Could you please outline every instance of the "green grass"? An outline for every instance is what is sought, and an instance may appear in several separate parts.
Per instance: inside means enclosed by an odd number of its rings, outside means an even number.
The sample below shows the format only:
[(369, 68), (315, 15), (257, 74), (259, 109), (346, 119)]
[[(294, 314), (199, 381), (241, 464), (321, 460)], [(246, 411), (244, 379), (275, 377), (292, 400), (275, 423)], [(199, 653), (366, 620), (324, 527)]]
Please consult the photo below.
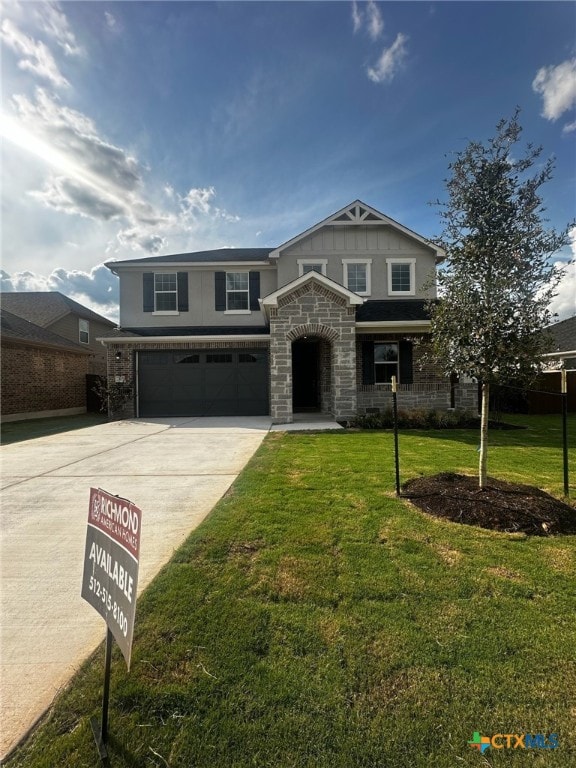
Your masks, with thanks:
[(88, 413), (79, 415), (54, 417), (1, 423), (0, 443), (9, 444), (79, 429), (105, 423), (108, 419), (103, 414)]
[[(394, 496), (393, 441), (390, 432), (271, 433), (229, 493), (175, 555), (139, 601), (131, 673), (115, 648), (110, 698), (111, 764), (117, 768), (147, 766), (182, 768), (450, 768), (457, 766), (576, 766), (576, 600), (575, 591), (576, 539), (569, 537), (529, 538), (456, 525), (428, 517)], [(89, 724), (89, 716), (99, 716), (104, 654), (101, 647), (58, 701), (47, 720), (7, 764), (12, 768), (88, 767), (100, 765)], [(561, 496), (562, 468), (558, 418), (518, 418), (530, 424), (528, 430), (492, 433), (491, 475), (535, 484)], [(408, 432), (400, 435), (402, 479), (445, 470), (475, 472), (477, 432)], [(490, 749), (482, 756), (467, 745), (475, 730), (489, 736), (498, 733), (559, 733), (558, 750)], [(576, 419), (571, 417), (572, 480), (575, 476)]]

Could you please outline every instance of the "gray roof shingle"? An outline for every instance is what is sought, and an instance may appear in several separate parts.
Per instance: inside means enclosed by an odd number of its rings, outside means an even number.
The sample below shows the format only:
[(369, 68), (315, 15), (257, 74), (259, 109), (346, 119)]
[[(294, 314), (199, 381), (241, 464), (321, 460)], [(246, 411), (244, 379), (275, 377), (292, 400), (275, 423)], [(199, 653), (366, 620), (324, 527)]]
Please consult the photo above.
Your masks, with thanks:
[(431, 319), (426, 307), (428, 300), (412, 299), (392, 299), (390, 300), (369, 300), (357, 308), (356, 317), (356, 322), (375, 322), (380, 321), (384, 322), (399, 321), (426, 321)]
[(554, 339), (553, 346), (555, 347), (549, 351), (571, 351), (576, 349), (576, 316), (567, 319), (554, 324), (548, 328)]
[(115, 327), (115, 323), (59, 292), (1, 292), (0, 297), (2, 308), (41, 327), (50, 325), (66, 315), (72, 313), (82, 318), (110, 325), (110, 327)]
[(91, 354), (91, 351), (78, 344), (9, 312), (5, 308), (0, 308), (0, 330), (2, 340), (61, 349), (82, 354)]
[(179, 254), (175, 254), (120, 261), (105, 262), (105, 265), (113, 271), (115, 267), (135, 264), (190, 263), (223, 262), (251, 262), (255, 261), (266, 262), (273, 248), (220, 248), (222, 249), (209, 250)]

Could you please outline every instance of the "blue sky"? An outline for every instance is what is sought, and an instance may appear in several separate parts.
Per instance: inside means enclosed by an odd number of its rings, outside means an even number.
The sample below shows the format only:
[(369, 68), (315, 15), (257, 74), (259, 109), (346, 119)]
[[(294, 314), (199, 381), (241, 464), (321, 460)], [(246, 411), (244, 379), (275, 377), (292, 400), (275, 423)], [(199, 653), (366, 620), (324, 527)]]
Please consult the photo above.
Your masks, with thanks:
[[(441, 232), (440, 212), (431, 202), (444, 197), (449, 160), (470, 141), (492, 137), (497, 121), (520, 107), (525, 140), (544, 147), (543, 157), (556, 157), (554, 177), (542, 190), (551, 225), (561, 228), (576, 217), (576, 5), (571, 2), (326, 2), (6, 2), (2, 16), (3, 143), (2, 148), (2, 284), (4, 290), (59, 290), (115, 319), (118, 280), (101, 264), (105, 261), (221, 247), (277, 246), (357, 198), (430, 239)], [(562, 319), (576, 313), (576, 267), (568, 267), (554, 308)], [(556, 260), (567, 263), (572, 251), (568, 247)]]

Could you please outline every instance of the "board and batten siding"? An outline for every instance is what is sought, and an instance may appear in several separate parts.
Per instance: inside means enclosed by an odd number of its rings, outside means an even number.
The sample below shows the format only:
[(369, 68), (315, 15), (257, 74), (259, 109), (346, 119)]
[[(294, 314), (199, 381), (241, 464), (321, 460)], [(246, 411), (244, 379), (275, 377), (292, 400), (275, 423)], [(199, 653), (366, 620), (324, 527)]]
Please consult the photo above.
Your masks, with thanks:
[(435, 287), (424, 287), (430, 281), (435, 269), (435, 251), (387, 226), (373, 225), (327, 225), (319, 230), (282, 251), (278, 262), (278, 285), (283, 286), (298, 276), (298, 259), (327, 259), (326, 272), (327, 277), (341, 284), (343, 280), (343, 259), (371, 259), (371, 299), (384, 299), (393, 298), (388, 294), (387, 259), (394, 258), (404, 259), (415, 258), (415, 269), (416, 291), (414, 298), (435, 298)]

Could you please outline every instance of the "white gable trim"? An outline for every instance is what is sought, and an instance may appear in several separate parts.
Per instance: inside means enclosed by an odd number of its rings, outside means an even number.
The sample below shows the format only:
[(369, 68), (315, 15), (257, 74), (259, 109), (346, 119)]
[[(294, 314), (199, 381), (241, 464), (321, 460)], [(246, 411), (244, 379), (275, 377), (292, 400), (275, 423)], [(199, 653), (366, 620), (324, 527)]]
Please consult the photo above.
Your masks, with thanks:
[(364, 226), (387, 225), (435, 252), (437, 259), (442, 259), (446, 256), (444, 250), (406, 227), (359, 200), (356, 200), (325, 219), (284, 243), (269, 253), (269, 259), (278, 259), (281, 255), (282, 251), (292, 246), (327, 225), (340, 226), (360, 225)]
[(277, 307), (280, 298), (301, 286), (309, 282), (316, 282), (328, 288), (337, 294), (347, 299), (350, 305), (361, 305), (365, 302), (364, 298), (346, 288), (338, 283), (315, 271), (311, 271), (306, 273), (283, 286), (276, 291), (261, 299), (261, 304), (265, 307)]

